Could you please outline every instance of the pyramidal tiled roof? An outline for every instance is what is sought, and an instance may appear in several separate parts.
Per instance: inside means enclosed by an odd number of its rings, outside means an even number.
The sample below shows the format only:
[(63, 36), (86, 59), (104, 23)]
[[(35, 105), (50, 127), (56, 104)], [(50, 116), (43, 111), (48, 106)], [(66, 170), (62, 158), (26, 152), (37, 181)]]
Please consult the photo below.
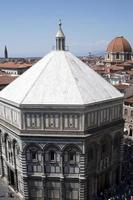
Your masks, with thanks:
[(35, 64), (29, 69), (14, 81), (6, 87), (0, 92), (0, 100), (7, 101), (18, 106), (23, 105), (80, 105), (96, 103), (96, 102), (114, 99), (117, 98), (121, 98), (124, 96), (116, 89), (99, 75), (75, 56), (67, 51), (52, 51), (47, 55)]

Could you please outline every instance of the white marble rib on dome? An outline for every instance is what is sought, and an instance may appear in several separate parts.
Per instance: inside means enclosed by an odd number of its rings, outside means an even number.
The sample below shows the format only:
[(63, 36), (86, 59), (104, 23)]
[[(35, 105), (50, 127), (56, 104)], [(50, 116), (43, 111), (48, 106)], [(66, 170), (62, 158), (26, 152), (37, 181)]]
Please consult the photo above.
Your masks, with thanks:
[(9, 101), (18, 105), (22, 104), (26, 104), (30, 105), (34, 104), (51, 105), (80, 105), (89, 104), (114, 98), (120, 98), (124, 96), (110, 84), (94, 71), (76, 57), (69, 52), (65, 51), (52, 51), (29, 69), (18, 78), (6, 87), (0, 92), (0, 99), (4, 99)]

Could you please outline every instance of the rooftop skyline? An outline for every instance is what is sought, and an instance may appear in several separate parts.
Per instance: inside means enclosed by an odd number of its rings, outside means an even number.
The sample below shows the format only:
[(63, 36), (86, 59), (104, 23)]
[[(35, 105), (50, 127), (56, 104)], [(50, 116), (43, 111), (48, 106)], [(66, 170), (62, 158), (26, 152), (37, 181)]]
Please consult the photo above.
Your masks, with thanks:
[(25, 1), (27, 0), (20, 1), (14, 0), (10, 1), (6, 0), (2, 0), (1, 3), (0, 22), (1, 26), (0, 37), (0, 57), (3, 57), (5, 44), (6, 45), (9, 53), (9, 57), (26, 56), (24, 57), (37, 56), (43, 56), (47, 53), (52, 50), (53, 46), (55, 46), (55, 36), (58, 29), (58, 20), (61, 19), (63, 24), (62, 26), (64, 33), (66, 37), (66, 44), (69, 48), (70, 51), (77, 55), (86, 55), (90, 52), (101, 51), (105, 51), (108, 43), (115, 37), (123, 35), (130, 43), (133, 47), (133, 27), (131, 26), (133, 17), (132, 6), (133, 8), (133, 2), (129, 0), (126, 1), (122, 0), (114, 0), (110, 1), (104, 0), (101, 1), (97, 0), (78, 0), (80, 1), (74, 0), (58, 0), (54, 1), (50, 0), (39, 0), (37, 1), (33, 0)]

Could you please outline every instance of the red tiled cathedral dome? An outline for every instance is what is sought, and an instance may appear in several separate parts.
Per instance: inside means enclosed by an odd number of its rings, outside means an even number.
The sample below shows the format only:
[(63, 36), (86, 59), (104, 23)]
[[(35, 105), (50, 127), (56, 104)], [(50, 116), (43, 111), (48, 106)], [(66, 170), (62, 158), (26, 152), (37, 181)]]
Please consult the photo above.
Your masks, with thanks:
[(106, 52), (132, 52), (132, 50), (131, 46), (127, 40), (122, 36), (118, 37), (117, 37), (112, 40), (109, 44), (107, 48)]

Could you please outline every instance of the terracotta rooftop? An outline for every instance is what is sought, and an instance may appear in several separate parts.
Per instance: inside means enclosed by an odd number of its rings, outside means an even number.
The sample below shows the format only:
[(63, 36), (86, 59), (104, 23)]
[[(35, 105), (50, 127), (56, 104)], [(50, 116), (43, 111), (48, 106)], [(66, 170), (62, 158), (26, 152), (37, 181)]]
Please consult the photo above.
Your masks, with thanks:
[(133, 75), (133, 70), (130, 70), (126, 72), (129, 73), (127, 74)]
[(10, 62), (6, 62), (4, 63), (0, 63), (0, 68), (3, 69), (1, 68), (10, 69), (8, 68), (13, 69), (18, 69), (31, 67), (33, 65), (30, 63), (20, 63)]
[(3, 85), (7, 85), (17, 78), (18, 76), (2, 75), (0, 75), (0, 86)]
[(117, 37), (112, 40), (109, 44), (106, 51), (109, 52), (132, 52), (132, 50), (131, 46), (127, 40), (122, 36), (121, 37)]
[(118, 84), (120, 85), (115, 85), (115, 86), (118, 90), (121, 89), (125, 89), (129, 87), (129, 85), (125, 84)]
[(133, 79), (129, 80), (128, 79), (127, 83), (132, 84), (133, 84)]
[(124, 100), (124, 102), (131, 103), (133, 103), (133, 96), (131, 97), (130, 97)]
[(95, 65), (91, 67), (93, 70), (98, 71), (104, 71), (105, 69), (105, 67), (102, 67), (100, 66)]
[(125, 68), (123, 66), (113, 65), (109, 67), (111, 68), (109, 69), (118, 70), (123, 70)]

